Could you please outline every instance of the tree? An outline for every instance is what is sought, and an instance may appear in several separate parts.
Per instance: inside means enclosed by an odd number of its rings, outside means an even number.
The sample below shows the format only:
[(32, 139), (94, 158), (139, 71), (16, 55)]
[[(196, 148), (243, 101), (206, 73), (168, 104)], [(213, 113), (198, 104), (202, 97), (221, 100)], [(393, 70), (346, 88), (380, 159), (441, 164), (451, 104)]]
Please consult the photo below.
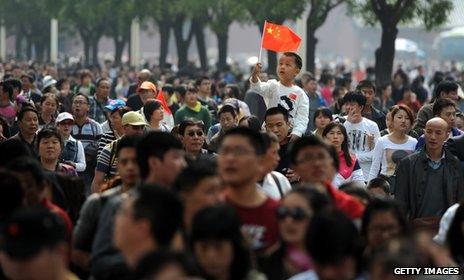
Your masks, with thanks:
[(315, 35), (316, 31), (323, 25), (327, 18), (329, 12), (334, 8), (343, 2), (345, 0), (309, 0), (310, 6), (309, 14), (306, 20), (306, 70), (312, 72), (310, 73), (315, 73), (315, 57), (316, 47), (318, 40)]
[[(276, 24), (282, 24), (288, 19), (295, 20), (302, 14), (307, 3), (305, 1), (297, 0), (288, 0), (284, 1), (278, 0), (257, 1), (253, 0), (242, 0), (241, 3), (248, 12), (249, 17), (249, 21), (255, 23), (259, 29), (262, 35), (265, 20), (269, 21)], [(275, 74), (277, 66), (277, 57), (275, 52), (268, 51), (268, 72)]]
[(375, 66), (376, 84), (379, 86), (383, 84), (390, 83), (392, 74), (395, 51), (395, 43), (398, 33), (398, 24), (411, 22), (422, 23), (426, 30), (430, 30), (439, 26), (446, 22), (448, 14), (453, 7), (452, 0), (436, 0), (432, 1), (420, 0), (350, 0), (350, 6), (351, 12), (361, 15), (368, 24), (372, 25), (379, 23), (382, 30), (381, 42), (379, 47), (375, 52), (375, 58), (376, 62)]
[(81, 0), (77, 1), (71, 0), (63, 0), (63, 7), (61, 13), (61, 18), (72, 25), (79, 34), (83, 42), (84, 46), (85, 65), (89, 65), (91, 60), (93, 65), (98, 65), (98, 44), (101, 38), (107, 29), (109, 20), (108, 16), (110, 8), (107, 4), (107, 1)]

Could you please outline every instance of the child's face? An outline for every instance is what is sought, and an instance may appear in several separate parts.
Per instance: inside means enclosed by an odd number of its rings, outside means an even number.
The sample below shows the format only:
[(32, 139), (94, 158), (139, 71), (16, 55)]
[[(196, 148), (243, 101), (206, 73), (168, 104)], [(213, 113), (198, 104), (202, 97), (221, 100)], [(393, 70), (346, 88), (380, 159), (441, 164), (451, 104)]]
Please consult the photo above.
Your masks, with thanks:
[(279, 60), (278, 71), (278, 75), (280, 80), (288, 81), (292, 81), (298, 74), (300, 70), (297, 66), (295, 62), (295, 58), (290, 56), (288, 56), (282, 55)]

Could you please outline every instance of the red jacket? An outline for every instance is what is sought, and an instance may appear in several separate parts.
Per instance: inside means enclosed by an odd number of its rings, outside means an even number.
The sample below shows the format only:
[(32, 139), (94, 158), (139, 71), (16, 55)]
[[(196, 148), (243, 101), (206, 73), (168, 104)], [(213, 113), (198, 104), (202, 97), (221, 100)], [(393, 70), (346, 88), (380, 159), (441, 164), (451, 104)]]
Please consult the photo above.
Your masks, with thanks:
[(351, 219), (357, 219), (362, 217), (365, 208), (364, 205), (352, 196), (341, 191), (333, 187), (330, 183), (326, 182), (325, 184), (327, 191), (333, 200), (335, 208), (341, 211), (345, 214)]

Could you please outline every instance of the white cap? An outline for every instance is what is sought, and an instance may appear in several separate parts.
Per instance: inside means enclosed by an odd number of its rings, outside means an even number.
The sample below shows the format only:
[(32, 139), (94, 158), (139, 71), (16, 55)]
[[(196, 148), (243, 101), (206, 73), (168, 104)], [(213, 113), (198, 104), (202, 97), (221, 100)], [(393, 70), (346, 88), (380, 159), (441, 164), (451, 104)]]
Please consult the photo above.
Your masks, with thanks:
[(52, 76), (48, 75), (44, 77), (42, 81), (43, 85), (43, 87), (44, 89), (48, 87), (56, 84), (57, 82)]
[(74, 121), (74, 120), (73, 116), (70, 113), (66, 112), (62, 112), (64, 113), (60, 113), (57, 117), (55, 123), (56, 121), (56, 125), (57, 124), (65, 120), (70, 120)]

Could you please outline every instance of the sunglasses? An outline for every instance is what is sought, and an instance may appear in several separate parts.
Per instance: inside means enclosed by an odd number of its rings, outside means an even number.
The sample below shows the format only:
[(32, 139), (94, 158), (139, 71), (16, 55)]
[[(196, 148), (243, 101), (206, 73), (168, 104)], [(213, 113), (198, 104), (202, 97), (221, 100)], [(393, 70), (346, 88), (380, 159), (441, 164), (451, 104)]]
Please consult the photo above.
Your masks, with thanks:
[(203, 131), (199, 130), (201, 131), (191, 131), (187, 133), (188, 136), (193, 137), (196, 135), (196, 136), (201, 137), (204, 135)]
[(297, 221), (301, 221), (310, 217), (312, 215), (305, 210), (299, 207), (291, 208), (283, 206), (280, 206), (277, 210), (277, 219), (279, 220), (283, 220), (289, 216), (294, 220)]

